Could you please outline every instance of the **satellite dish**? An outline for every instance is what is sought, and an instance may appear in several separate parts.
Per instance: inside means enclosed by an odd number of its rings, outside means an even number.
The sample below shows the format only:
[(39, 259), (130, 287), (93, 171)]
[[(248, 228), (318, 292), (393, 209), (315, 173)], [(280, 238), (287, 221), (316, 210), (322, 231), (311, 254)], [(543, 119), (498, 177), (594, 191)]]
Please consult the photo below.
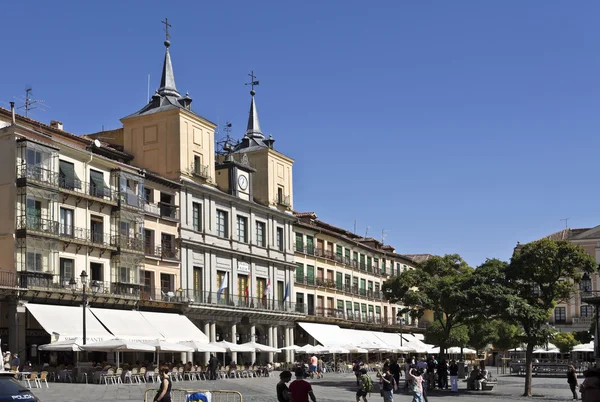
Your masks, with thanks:
[(94, 145), (99, 148), (101, 147), (101, 142), (97, 139), (96, 138), (93, 142)]

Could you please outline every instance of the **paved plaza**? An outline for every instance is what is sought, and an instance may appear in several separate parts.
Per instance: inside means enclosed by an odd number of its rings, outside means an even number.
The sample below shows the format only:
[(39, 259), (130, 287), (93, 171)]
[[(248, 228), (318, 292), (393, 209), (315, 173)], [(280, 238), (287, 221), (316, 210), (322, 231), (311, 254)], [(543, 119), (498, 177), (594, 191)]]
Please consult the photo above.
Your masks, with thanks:
[[(51, 383), (49, 388), (37, 389), (33, 390), (42, 402), (110, 401), (143, 401), (145, 389), (152, 388), (152, 384), (103, 385), (89, 384)], [(174, 388), (181, 388), (202, 390), (221, 389), (240, 391), (244, 401), (276, 402), (275, 387), (278, 380), (278, 372), (275, 372), (273, 377), (266, 378), (232, 379), (213, 381), (186, 381), (174, 383)], [(491, 402), (497, 402), (507, 400), (529, 400), (520, 396), (523, 391), (524, 377), (507, 376), (498, 376), (498, 386), (491, 392), (461, 392), (457, 395), (446, 392), (433, 392), (429, 397), (432, 401), (436, 400), (441, 401), (445, 399), (460, 401), (466, 401), (479, 399)], [(354, 379), (352, 374), (329, 374), (323, 379), (308, 380), (312, 383), (318, 402), (349, 401), (354, 401), (356, 388)], [(571, 395), (565, 378), (534, 378), (533, 386), (534, 400), (539, 401), (571, 400)], [(394, 395), (394, 402), (411, 401), (412, 397), (403, 393)], [(371, 395), (368, 401), (381, 401), (382, 399), (377, 392)], [(461, 383), (461, 388), (464, 389), (466, 383)]]

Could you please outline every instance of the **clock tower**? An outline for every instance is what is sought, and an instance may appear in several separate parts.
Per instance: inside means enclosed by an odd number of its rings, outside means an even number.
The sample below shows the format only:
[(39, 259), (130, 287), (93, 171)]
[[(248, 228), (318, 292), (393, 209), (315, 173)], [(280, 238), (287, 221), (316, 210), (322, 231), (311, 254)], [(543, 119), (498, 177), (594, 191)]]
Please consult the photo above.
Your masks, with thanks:
[(245, 200), (249, 201), (253, 201), (252, 178), (252, 173), (256, 172), (249, 164), (247, 155), (243, 154), (236, 160), (230, 152), (222, 163), (216, 165), (215, 169), (217, 186), (220, 190)]

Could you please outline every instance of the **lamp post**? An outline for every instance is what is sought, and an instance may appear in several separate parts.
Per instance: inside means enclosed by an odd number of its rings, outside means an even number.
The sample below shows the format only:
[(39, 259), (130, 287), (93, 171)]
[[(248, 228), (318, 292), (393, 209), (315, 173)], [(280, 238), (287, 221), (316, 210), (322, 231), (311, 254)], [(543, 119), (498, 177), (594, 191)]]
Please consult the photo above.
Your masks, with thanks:
[[(82, 296), (83, 318), (83, 345), (85, 345), (87, 336), (86, 331), (86, 315), (87, 299), (86, 288), (88, 277), (88, 273), (84, 270), (81, 271), (80, 278), (82, 286)], [(69, 283), (73, 292), (77, 291), (77, 283), (73, 276)], [(91, 288), (93, 295), (98, 291), (98, 285), (95, 280), (91, 282)]]

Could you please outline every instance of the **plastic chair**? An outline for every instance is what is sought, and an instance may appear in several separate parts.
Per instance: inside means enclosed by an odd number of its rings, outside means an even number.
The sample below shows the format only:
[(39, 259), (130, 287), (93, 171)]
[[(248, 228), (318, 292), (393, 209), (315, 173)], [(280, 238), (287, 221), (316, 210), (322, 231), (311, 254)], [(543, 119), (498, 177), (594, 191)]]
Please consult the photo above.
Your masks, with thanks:
[(43, 382), (45, 383), (47, 388), (49, 388), (49, 386), (47, 380), (48, 373), (47, 371), (43, 371), (38, 378), (34, 379), (40, 389), (42, 387), (41, 384)]
[(32, 372), (31, 372), (30, 376), (24, 380), (28, 383), (27, 384), (28, 388), (32, 388), (31, 385), (31, 381), (33, 381), (37, 388), (38, 374), (38, 372), (34, 372), (36, 371)]

